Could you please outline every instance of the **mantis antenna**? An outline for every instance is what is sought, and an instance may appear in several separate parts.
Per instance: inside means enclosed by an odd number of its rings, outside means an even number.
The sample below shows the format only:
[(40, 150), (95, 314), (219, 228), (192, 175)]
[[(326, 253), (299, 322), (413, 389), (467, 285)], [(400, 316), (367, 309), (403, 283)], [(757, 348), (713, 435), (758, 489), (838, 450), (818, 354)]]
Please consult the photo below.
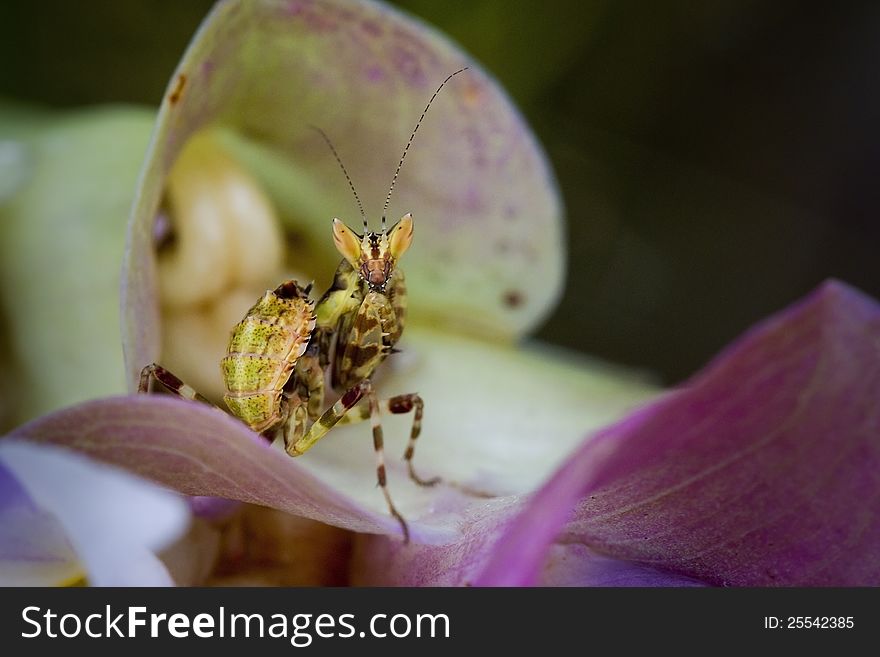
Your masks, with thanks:
[(435, 99), (444, 86), (455, 76), (470, 68), (465, 67), (456, 71), (447, 77), (439, 86), (429, 101), (417, 122), (415, 127), (406, 145), (393, 177), (391, 183), (384, 205), (381, 219), (382, 223), (382, 231), (386, 231), (386, 215), (394, 186), (396, 182), (408, 150), (428, 110)]
[(361, 202), (357, 193), (354, 185), (342, 161), (327, 134), (319, 127), (312, 125), (310, 127), (319, 133), (323, 138), (332, 152), (336, 160), (343, 172), (354, 195), (363, 220), (364, 232), (368, 232), (368, 222)]

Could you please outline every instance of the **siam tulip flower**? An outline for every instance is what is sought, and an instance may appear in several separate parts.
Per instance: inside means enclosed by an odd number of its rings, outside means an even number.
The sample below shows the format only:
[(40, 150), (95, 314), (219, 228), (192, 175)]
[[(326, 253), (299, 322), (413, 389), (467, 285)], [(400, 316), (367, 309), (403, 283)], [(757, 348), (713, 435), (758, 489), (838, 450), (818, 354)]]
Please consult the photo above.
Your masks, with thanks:
[[(524, 340), (558, 300), (564, 266), (561, 206), (549, 166), (524, 122), (488, 74), (432, 29), (373, 2), (221, 2), (209, 16), (173, 77), (159, 115), (131, 218), (122, 284), (123, 342), (129, 392), (144, 364), (159, 361), (211, 399), (220, 398), (218, 363), (231, 327), (261, 293), (288, 276), (326, 286), (338, 260), (330, 240), (330, 218), (357, 210), (335, 161), (310, 123), (330, 134), (372, 220), (378, 212), (412, 126), (440, 81), (466, 64), (471, 67), (439, 95), (419, 130), (394, 191), (389, 217), (412, 211), (416, 222), (414, 246), (403, 261), (410, 293), (410, 317), (400, 348), (378, 377), (383, 395), (419, 391), (427, 406), (415, 461), (425, 475), (442, 477), (444, 485), (419, 489), (389, 462), (390, 493), (411, 527), (412, 543), (404, 544), (376, 486), (371, 441), (363, 426), (339, 427), (303, 457), (293, 460), (236, 420), (205, 405), (165, 396), (123, 396), (89, 401), (36, 419), (11, 432), (19, 439), (67, 446), (197, 498), (200, 508), (232, 515), (252, 542), (265, 524), (289, 539), (290, 554), (307, 553), (315, 524), (288, 525), (271, 511), (230, 511), (222, 500), (242, 501), (334, 527), (310, 547), (339, 552), (353, 583), (417, 585), (734, 585), (880, 584), (877, 482), (878, 420), (870, 402), (878, 393), (877, 304), (841, 283), (830, 282), (805, 300), (753, 329), (681, 388), (663, 394), (636, 376)], [(408, 426), (404, 418), (384, 418), (387, 452), (403, 454)], [(198, 535), (178, 551), (184, 562), (200, 552)], [(184, 574), (177, 581), (204, 581)]]

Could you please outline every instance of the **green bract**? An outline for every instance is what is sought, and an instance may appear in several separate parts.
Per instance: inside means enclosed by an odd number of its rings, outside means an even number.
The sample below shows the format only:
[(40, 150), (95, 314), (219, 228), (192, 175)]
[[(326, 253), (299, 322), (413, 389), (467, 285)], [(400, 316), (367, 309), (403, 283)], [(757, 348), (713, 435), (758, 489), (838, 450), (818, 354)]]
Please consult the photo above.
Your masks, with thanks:
[(138, 167), (154, 121), (151, 111), (131, 108), (109, 108), (79, 112), (61, 117), (11, 108), (0, 112), (0, 149), (5, 156), (0, 164), (0, 222), (4, 230), (0, 245), (0, 297), (11, 364), (5, 369), (4, 405), (10, 405), (7, 422), (21, 421), (59, 407), (103, 395), (116, 394), (124, 390), (118, 313), (119, 264), (123, 249), (125, 217), (131, 203)]
[(201, 129), (222, 128), (228, 143), (265, 187), (296, 244), (291, 260), (309, 263), (300, 272), (326, 284), (338, 260), (330, 238), (330, 221), (335, 215), (357, 225), (357, 208), (335, 160), (311, 125), (320, 126), (334, 141), (358, 189), (371, 222), (377, 226), (390, 181), (413, 126), (439, 83), (464, 64), (473, 67), (442, 91), (420, 129), (398, 180), (388, 213), (392, 222), (409, 210), (415, 217), (416, 239), (405, 261), (412, 321), (438, 323), (482, 336), (516, 339), (538, 323), (558, 299), (563, 273), (561, 204), (547, 162), (527, 127), (495, 81), (445, 38), (427, 26), (375, 2), (220, 2), (203, 24), (174, 75), (162, 105), (131, 222), (124, 276), (128, 282), (123, 307), (129, 381), (133, 383), (141, 367), (159, 356), (158, 313), (152, 231), (166, 176), (186, 141)]

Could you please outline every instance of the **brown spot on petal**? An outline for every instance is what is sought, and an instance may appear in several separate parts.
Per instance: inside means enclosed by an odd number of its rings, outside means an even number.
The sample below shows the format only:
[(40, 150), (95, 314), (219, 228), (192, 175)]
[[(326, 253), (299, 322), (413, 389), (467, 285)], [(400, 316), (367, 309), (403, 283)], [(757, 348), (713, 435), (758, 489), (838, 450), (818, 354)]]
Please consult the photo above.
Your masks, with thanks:
[(521, 306), (525, 301), (524, 296), (520, 291), (514, 290), (509, 290), (503, 296), (503, 303), (509, 308), (516, 308)]
[(163, 204), (157, 213), (153, 225), (153, 245), (156, 252), (167, 249), (173, 248), (176, 242), (176, 234), (174, 230), (167, 206)]
[(465, 107), (472, 109), (479, 107), (485, 102), (485, 93), (483, 87), (477, 81), (473, 81), (465, 87), (461, 93), (461, 97)]
[(187, 82), (187, 76), (184, 73), (178, 74), (175, 86), (171, 93), (169, 94), (168, 99), (171, 105), (177, 104), (181, 97)]

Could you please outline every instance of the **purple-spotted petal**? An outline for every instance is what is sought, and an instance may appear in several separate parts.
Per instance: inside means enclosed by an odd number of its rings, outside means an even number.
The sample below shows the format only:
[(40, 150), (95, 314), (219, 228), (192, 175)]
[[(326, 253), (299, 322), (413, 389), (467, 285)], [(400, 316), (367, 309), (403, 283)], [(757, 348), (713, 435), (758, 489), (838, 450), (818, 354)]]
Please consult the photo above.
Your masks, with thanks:
[(610, 556), (725, 585), (880, 585), (880, 384), (880, 309), (875, 301), (840, 283), (829, 282), (802, 302), (755, 327), (681, 389), (589, 439), (498, 536), (491, 557), (476, 584), (529, 584), (538, 580), (552, 542), (579, 543)]
[(123, 285), (123, 338), (130, 385), (144, 365), (160, 356), (159, 317), (153, 249), (154, 225), (167, 176), (187, 140), (199, 131), (216, 128), (227, 146), (265, 187), (284, 224), (300, 246), (293, 259), (303, 275), (327, 284), (340, 258), (332, 246), (329, 221), (337, 215), (357, 227), (359, 213), (337, 163), (312, 125), (320, 127), (332, 138), (351, 175), (375, 229), (397, 164), (418, 117), (442, 80), (465, 65), (471, 66), (440, 93), (420, 129), (399, 176), (387, 215), (392, 222), (410, 210), (415, 217), (416, 237), (406, 259), (411, 317), (492, 336), (517, 337), (536, 324), (554, 304), (561, 288), (563, 267), (561, 205), (548, 164), (527, 126), (495, 81), (440, 33), (390, 7), (365, 0), (224, 0), (208, 16), (172, 78), (157, 123), (131, 219)]

